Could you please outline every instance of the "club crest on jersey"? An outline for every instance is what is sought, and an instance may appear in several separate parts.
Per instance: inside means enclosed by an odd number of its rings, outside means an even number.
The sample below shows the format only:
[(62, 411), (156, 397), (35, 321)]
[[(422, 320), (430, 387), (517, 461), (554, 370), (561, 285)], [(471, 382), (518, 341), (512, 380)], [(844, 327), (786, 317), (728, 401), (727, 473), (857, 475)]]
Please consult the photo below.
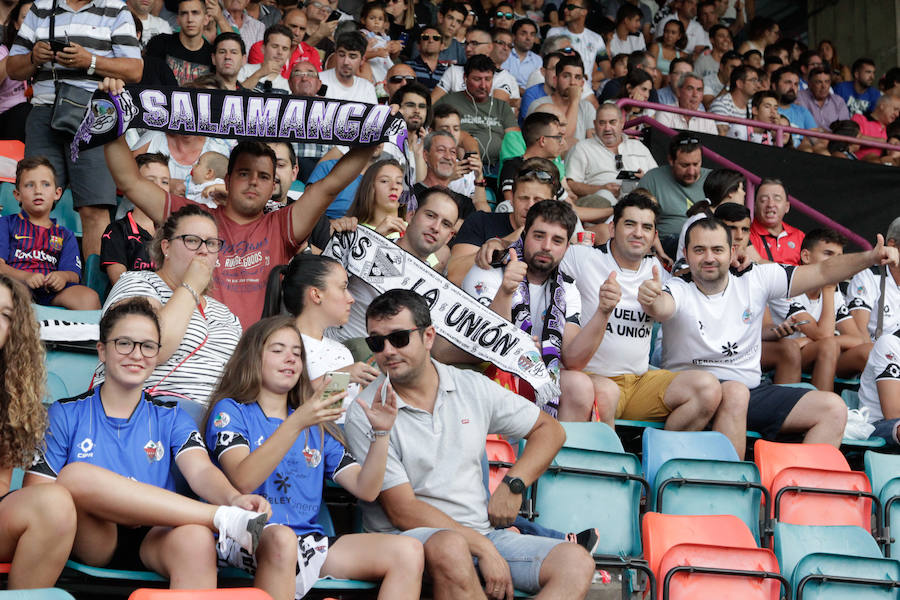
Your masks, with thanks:
[(316, 468), (321, 462), (321, 454), (319, 450), (313, 448), (305, 447), (303, 450), (303, 454), (306, 461), (308, 467), (312, 468)]
[(752, 318), (752, 313), (749, 307), (744, 310), (744, 311), (742, 315), (742, 319), (743, 323), (748, 324), (749, 324)]
[(164, 448), (160, 440), (155, 442), (151, 440), (144, 445), (144, 450), (150, 463), (162, 460), (164, 453)]
[(63, 244), (63, 236), (50, 235), (48, 243), (50, 250), (58, 252), (62, 250)]
[(223, 411), (216, 414), (213, 423), (216, 428), (222, 428), (227, 426), (230, 422), (230, 417), (227, 413)]
[(858, 285), (856, 289), (856, 291), (857, 295), (861, 295), (865, 294), (866, 289), (864, 285)]
[(91, 438), (86, 438), (80, 442), (78, 446), (81, 452), (77, 454), (77, 458), (88, 458), (93, 457), (92, 449), (94, 448), (94, 444)]
[(893, 361), (895, 360), (895, 356), (894, 354), (889, 352), (890, 353), (885, 354), (885, 356), (888, 360)]
[(787, 244), (789, 248), (794, 249), (796, 246), (795, 242), (791, 241), (788, 241)]

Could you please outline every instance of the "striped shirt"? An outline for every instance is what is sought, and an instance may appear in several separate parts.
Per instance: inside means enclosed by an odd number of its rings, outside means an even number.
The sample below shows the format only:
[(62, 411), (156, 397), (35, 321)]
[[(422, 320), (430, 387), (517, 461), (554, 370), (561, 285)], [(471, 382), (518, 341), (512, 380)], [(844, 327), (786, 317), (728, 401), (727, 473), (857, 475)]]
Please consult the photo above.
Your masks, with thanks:
[(0, 259), (4, 260), (8, 266), (19, 270), (45, 274), (57, 271), (71, 271), (80, 275), (82, 269), (77, 241), (71, 231), (53, 222), (49, 228), (33, 224), (29, 220), (25, 211), (18, 214), (0, 217)]
[[(10, 52), (11, 56), (30, 53), (36, 42), (48, 40), (51, 10), (56, 2), (55, 39), (61, 42), (73, 42), (79, 44), (91, 53), (101, 57), (116, 58), (142, 58), (133, 19), (126, 5), (119, 0), (93, 0), (74, 12), (65, 0), (36, 0), (23, 22)], [(102, 76), (96, 72), (90, 76), (82, 69), (65, 68), (57, 63), (41, 65), (35, 75), (33, 87), (33, 104), (42, 105), (52, 104), (55, 98), (53, 78), (53, 66), (59, 80), (91, 91), (95, 90)]]
[[(182, 396), (205, 407), (226, 363), (233, 353), (242, 332), (239, 320), (225, 305), (207, 296), (205, 310), (195, 309), (179, 346), (166, 362), (155, 369), (144, 386), (149, 389), (159, 385), (156, 391)], [(165, 305), (174, 293), (154, 271), (131, 271), (123, 274), (113, 287), (103, 307), (104, 314), (113, 305), (127, 298), (136, 297), (147, 297)], [(104, 379), (104, 369), (102, 364), (97, 367), (95, 384)]]

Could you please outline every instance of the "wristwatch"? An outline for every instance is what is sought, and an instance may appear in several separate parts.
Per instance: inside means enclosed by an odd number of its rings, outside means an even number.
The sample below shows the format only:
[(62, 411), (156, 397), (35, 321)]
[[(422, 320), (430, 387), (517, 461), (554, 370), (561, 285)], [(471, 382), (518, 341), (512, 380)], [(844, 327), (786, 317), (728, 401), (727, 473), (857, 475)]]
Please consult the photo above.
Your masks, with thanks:
[(95, 73), (97, 61), (97, 55), (93, 54), (95, 55), (92, 55), (91, 62), (89, 67), (87, 70), (87, 75), (92, 75)]
[(524, 493), (526, 487), (522, 479), (517, 477), (513, 477), (506, 475), (501, 481), (506, 484), (512, 493), (520, 495)]
[(390, 432), (389, 430), (375, 430), (371, 428), (366, 432), (366, 436), (370, 443), (374, 443), (378, 437), (388, 436)]

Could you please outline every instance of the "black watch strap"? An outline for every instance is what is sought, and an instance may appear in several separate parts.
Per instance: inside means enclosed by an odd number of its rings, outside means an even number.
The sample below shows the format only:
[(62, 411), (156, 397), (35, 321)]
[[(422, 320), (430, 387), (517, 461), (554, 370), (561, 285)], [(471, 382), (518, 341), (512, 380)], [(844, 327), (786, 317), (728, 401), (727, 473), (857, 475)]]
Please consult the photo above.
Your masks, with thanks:
[(502, 482), (506, 484), (509, 488), (512, 493), (520, 495), (524, 493), (526, 487), (522, 479), (516, 477), (512, 477), (506, 474), (503, 478)]

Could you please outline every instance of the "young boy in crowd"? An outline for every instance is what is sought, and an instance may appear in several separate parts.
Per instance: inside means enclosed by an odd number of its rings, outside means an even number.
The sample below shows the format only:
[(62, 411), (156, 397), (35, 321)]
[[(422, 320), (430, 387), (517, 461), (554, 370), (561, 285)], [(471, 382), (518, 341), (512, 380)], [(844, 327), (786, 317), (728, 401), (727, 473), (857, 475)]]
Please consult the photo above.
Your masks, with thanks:
[(215, 208), (216, 204), (209, 196), (210, 186), (220, 184), (224, 185), (224, 177), (227, 173), (228, 157), (218, 152), (210, 151), (202, 154), (192, 169), (187, 185), (185, 197), (194, 202), (205, 205), (211, 208)]
[(62, 189), (56, 185), (56, 172), (46, 157), (28, 157), (17, 163), (14, 196), (22, 208), (22, 212), (0, 218), (0, 272), (24, 283), (31, 289), (35, 303), (77, 310), (92, 310), (100, 308), (99, 296), (92, 289), (79, 284), (82, 269), (77, 240), (71, 231), (56, 224), (49, 215), (62, 193)]
[[(108, 225), (101, 238), (101, 268), (104, 269), (112, 285), (116, 283), (123, 273), (127, 271), (154, 270), (155, 266), (149, 256), (149, 246), (155, 232), (155, 224), (146, 214), (137, 207), (133, 207), (124, 217)], [(134, 157), (141, 175), (153, 182), (165, 191), (169, 192), (170, 174), (167, 157), (161, 153), (145, 153)]]

